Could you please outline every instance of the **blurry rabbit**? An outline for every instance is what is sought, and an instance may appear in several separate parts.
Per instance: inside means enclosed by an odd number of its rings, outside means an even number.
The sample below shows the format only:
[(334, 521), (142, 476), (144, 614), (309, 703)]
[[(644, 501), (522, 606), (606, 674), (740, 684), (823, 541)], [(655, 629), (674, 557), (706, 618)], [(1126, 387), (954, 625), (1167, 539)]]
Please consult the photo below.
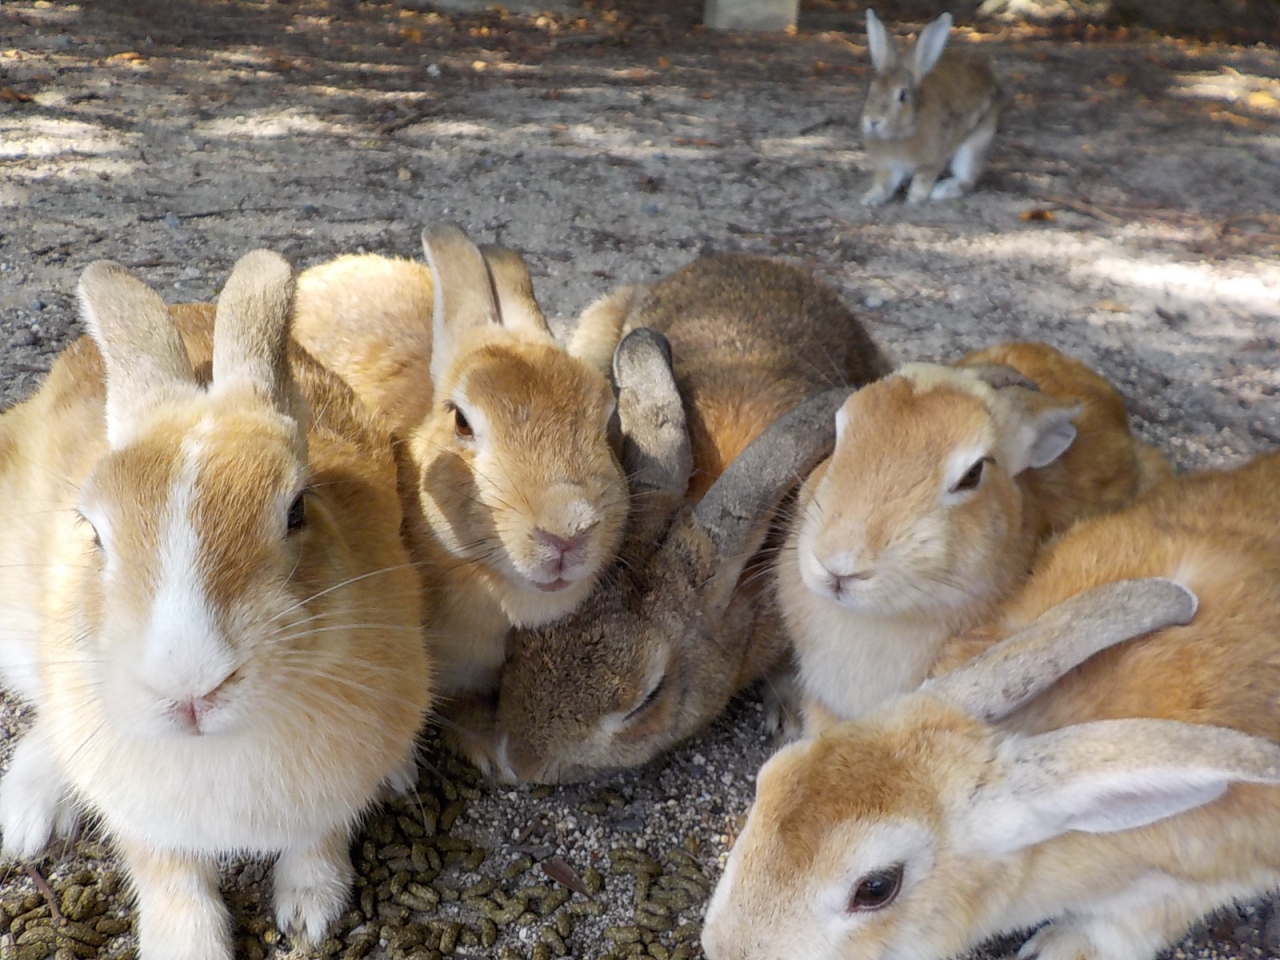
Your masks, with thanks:
[[(875, 71), (862, 113), (861, 125), (868, 159), (875, 172), (874, 183), (861, 199), (866, 206), (878, 206), (891, 198), (909, 177), (908, 203), (957, 198), (970, 191), (982, 173), (996, 128), (999, 110), (999, 89), (988, 64), (976, 53), (946, 47), (953, 17), (946, 12), (924, 28), (906, 59), (899, 54), (898, 46), (870, 7), (866, 12), (868, 46)], [(949, 167), (953, 176), (938, 180)]]

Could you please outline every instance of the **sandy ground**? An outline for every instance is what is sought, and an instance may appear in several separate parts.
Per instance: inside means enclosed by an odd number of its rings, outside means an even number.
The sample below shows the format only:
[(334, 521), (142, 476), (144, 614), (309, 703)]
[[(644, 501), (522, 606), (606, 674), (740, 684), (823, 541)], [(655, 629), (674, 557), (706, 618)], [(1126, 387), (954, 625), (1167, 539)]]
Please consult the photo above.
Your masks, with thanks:
[[(128, 263), (172, 301), (210, 298), (239, 254), (266, 245), (305, 265), (358, 249), (417, 256), (421, 226), (446, 219), (525, 253), (547, 312), (568, 317), (612, 285), (656, 278), (709, 249), (777, 254), (813, 268), (836, 285), (899, 359), (935, 359), (1008, 338), (1043, 338), (1097, 367), (1125, 391), (1138, 430), (1185, 468), (1229, 464), (1280, 442), (1280, 58), (1274, 46), (1235, 47), (1071, 28), (957, 30), (991, 54), (1010, 100), (989, 175), (965, 202), (866, 211), (856, 203), (869, 178), (855, 129), (869, 67), (850, 4), (810, 10), (796, 36), (719, 37), (694, 29), (699, 3), (567, 3), (550, 13), (438, 14), (426, 3), (229, 2), (35, 3), (0, 7), (0, 406), (30, 394), (60, 348), (79, 332), (72, 293), (79, 270), (99, 257)], [(348, 956), (557, 956), (694, 956), (700, 908), (766, 751), (758, 704), (749, 701), (667, 761), (594, 784), (553, 790), (493, 790), (442, 757), (422, 778), (420, 797), (374, 820), (358, 842), (361, 902), (323, 952)], [(41, 867), (96, 932), (96, 943), (31, 935), (49, 913), (21, 870), (6, 874), (0, 898), (14, 927), (0, 938), (0, 957), (38, 956), (46, 941), (70, 956), (125, 956), (132, 949), (118, 879), (99, 845), (87, 841)], [(1183, 947), (1178, 956), (1276, 956), (1280, 935), (1266, 905), (1231, 912)], [(290, 955), (266, 920), (262, 865), (228, 864), (227, 881), (245, 956)], [(542, 869), (555, 856), (603, 891), (559, 904)], [(404, 895), (415, 862), (438, 858), (432, 894)], [(9, 744), (24, 720), (10, 703), (2, 714)]]

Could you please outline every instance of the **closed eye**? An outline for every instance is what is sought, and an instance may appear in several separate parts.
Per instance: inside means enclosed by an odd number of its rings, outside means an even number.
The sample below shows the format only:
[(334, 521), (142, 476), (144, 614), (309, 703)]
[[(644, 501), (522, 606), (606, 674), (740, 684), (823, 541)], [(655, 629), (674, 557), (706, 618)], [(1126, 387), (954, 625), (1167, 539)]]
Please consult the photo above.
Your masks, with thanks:
[(632, 709), (625, 717), (623, 722), (626, 723), (630, 722), (644, 712), (656, 702), (665, 687), (668, 675), (664, 674), (648, 693), (643, 700)]
[(972, 465), (969, 469), (951, 488), (951, 493), (956, 493), (971, 490), (978, 487), (982, 479), (986, 463), (993, 462), (992, 457), (983, 457)]

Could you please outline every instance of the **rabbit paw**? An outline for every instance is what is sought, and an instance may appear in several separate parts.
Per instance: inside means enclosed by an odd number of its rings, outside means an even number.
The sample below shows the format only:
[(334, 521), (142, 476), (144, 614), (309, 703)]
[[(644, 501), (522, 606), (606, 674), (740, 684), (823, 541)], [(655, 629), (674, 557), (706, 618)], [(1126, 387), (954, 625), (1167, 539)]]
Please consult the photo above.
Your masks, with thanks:
[(354, 876), (346, 834), (327, 837), (313, 848), (284, 850), (276, 864), (273, 875), (274, 898), (277, 926), (297, 942), (314, 945), (323, 941), (330, 927), (347, 905)]
[(415, 791), (418, 779), (418, 763), (416, 749), (405, 757), (384, 779), (381, 786), (381, 794), (388, 799), (398, 797), (410, 797)]
[(872, 187), (865, 192), (861, 199), (861, 203), (868, 207), (875, 207), (880, 206), (887, 202), (893, 195), (896, 191), (896, 185), (893, 189), (878, 185)]
[(929, 195), (931, 200), (948, 200), (960, 198), (966, 191), (965, 185), (955, 177), (949, 177), (934, 183)]
[(1085, 931), (1077, 925), (1067, 922), (1058, 921), (1047, 924), (1022, 945), (1017, 954), (1018, 960), (1102, 960), (1094, 944)]
[(7, 773), (0, 784), (0, 831), (3, 835), (2, 858), (17, 860), (30, 860), (38, 857), (54, 834), (71, 836), (77, 824), (76, 810), (69, 797), (68, 786), (44, 740), (28, 735), (21, 740), (15, 750)]

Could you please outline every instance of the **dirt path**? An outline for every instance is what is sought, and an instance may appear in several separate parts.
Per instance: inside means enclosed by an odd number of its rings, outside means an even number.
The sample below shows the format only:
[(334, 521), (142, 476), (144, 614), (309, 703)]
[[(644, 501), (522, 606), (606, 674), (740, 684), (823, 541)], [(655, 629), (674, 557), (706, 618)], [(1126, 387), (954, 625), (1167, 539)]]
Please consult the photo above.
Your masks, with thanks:
[[(855, 130), (868, 68), (856, 17), (834, 4), (811, 12), (795, 37), (714, 36), (694, 28), (700, 2), (563, 4), (556, 15), (439, 15), (424, 3), (140, 1), (69, 4), (38, 1), (0, 7), (0, 406), (27, 395), (78, 327), (72, 294), (79, 270), (105, 257), (131, 265), (172, 300), (209, 299), (239, 254), (265, 244), (305, 265), (356, 248), (416, 256), (422, 224), (447, 219), (526, 254), (547, 311), (568, 317), (609, 286), (661, 276), (704, 250), (741, 250), (793, 257), (834, 281), (900, 359), (945, 358), (1004, 338), (1044, 338), (1099, 368), (1127, 393), (1138, 429), (1185, 467), (1230, 463), (1280, 442), (1280, 63), (1276, 48), (1204, 45), (1149, 35), (1003, 28), (969, 37), (990, 52), (1010, 96), (992, 167), (979, 192), (963, 203), (867, 211), (856, 204), (868, 178)], [(694, 954), (700, 903), (674, 904), (655, 931), (635, 926), (636, 876), (658, 871), (705, 887), (750, 796), (753, 771), (764, 754), (757, 704), (748, 703), (668, 763), (580, 789), (496, 792), (442, 759), (444, 782), (424, 773), (421, 799), (374, 820), (359, 845), (364, 900), (326, 949), (334, 955), (428, 957), (458, 936), (457, 955), (519, 957)], [(104, 957), (128, 953), (118, 878), (89, 842), (43, 868), (99, 932)], [(265, 922), (263, 867), (234, 863), (227, 873), (246, 955), (286, 955)], [(1280, 929), (1263, 938), (1269, 908), (1244, 908), (1186, 947), (1195, 956), (1276, 954)], [(599, 869), (605, 891), (560, 905), (539, 865), (520, 870), (523, 857), (560, 857), (586, 878)], [(441, 860), (431, 912), (407, 907), (401, 871), (428, 848)], [(10, 917), (37, 908), (25, 925), (49, 924), (29, 879), (8, 873), (0, 899)], [(490, 926), (504, 896), (525, 900), (510, 922)], [(1, 717), (10, 737), (24, 722), (10, 704)], [(642, 848), (651, 861), (616, 854), (615, 847)]]

